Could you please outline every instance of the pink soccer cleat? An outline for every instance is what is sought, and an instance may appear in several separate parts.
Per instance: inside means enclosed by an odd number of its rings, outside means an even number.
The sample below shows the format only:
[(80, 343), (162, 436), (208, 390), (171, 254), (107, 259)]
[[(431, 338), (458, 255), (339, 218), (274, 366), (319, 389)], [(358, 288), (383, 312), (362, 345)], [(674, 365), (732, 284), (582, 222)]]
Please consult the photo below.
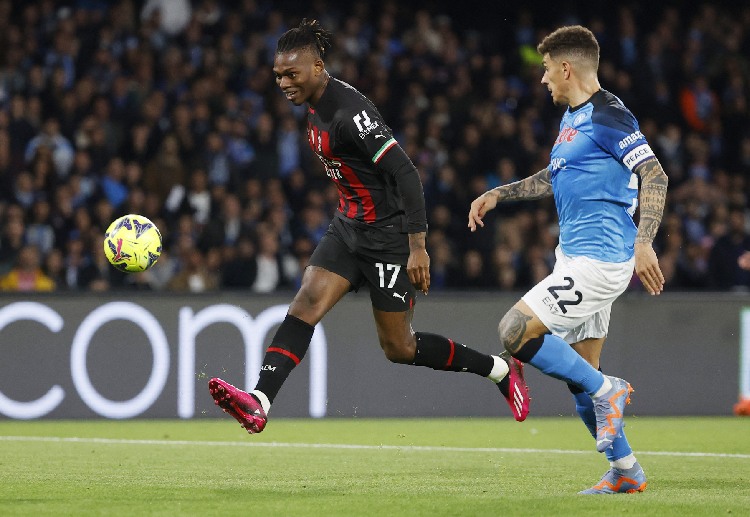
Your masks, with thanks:
[(219, 406), (224, 412), (235, 418), (248, 433), (253, 434), (262, 432), (266, 425), (267, 421), (267, 416), (260, 403), (250, 394), (241, 390), (219, 378), (212, 378), (208, 384), (210, 393), (214, 400), (215, 404)]
[(513, 357), (500, 356), (508, 363), (509, 368), (509, 372), (505, 379), (497, 384), (509, 405), (516, 421), (521, 422), (525, 420), (529, 413), (529, 404), (530, 400), (529, 393), (529, 389), (524, 379), (523, 370), (524, 366), (522, 362)]

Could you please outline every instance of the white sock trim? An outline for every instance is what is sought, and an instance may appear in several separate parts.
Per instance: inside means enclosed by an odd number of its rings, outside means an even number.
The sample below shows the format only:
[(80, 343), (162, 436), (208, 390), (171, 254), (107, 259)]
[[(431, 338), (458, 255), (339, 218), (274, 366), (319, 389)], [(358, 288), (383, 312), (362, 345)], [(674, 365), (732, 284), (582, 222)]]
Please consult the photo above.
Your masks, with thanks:
[(611, 382), (608, 377), (603, 375), (603, 377), (604, 381), (602, 385), (592, 397), (594, 399), (598, 398), (602, 396), (612, 389), (612, 385)]
[(487, 377), (495, 383), (500, 382), (509, 372), (509, 367), (506, 361), (498, 356), (493, 355), (494, 364), (492, 369), (490, 373)]
[(268, 414), (269, 410), (270, 410), (271, 404), (267, 396), (261, 391), (257, 390), (254, 390), (249, 393), (253, 395), (259, 400), (265, 413)]
[(635, 455), (631, 454), (617, 460), (610, 462), (610, 466), (623, 470), (626, 470), (631, 468), (635, 465), (636, 461)]

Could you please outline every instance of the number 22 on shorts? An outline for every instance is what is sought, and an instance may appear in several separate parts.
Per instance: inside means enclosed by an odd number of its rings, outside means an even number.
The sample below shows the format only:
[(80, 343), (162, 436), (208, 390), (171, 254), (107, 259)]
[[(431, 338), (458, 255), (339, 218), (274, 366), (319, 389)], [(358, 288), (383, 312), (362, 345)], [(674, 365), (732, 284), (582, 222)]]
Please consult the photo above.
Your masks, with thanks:
[(553, 297), (557, 300), (557, 304), (564, 315), (567, 313), (566, 305), (578, 305), (582, 300), (582, 293), (577, 290), (572, 293), (577, 297), (575, 300), (561, 300), (558, 291), (568, 291), (572, 290), (574, 283), (572, 277), (567, 276), (562, 279), (566, 281), (565, 285), (551, 286), (547, 289)]

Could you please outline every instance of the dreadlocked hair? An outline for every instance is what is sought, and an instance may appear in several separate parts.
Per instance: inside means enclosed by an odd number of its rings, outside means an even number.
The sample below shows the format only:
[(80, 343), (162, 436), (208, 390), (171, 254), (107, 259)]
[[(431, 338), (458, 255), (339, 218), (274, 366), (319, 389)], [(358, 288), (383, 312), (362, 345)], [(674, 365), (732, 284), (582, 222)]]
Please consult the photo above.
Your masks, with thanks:
[(309, 48), (315, 52), (323, 60), (326, 53), (331, 46), (332, 33), (322, 27), (317, 20), (309, 20), (305, 17), (300, 23), (298, 27), (290, 29), (282, 35), (277, 44), (276, 54), (283, 53), (305, 48)]

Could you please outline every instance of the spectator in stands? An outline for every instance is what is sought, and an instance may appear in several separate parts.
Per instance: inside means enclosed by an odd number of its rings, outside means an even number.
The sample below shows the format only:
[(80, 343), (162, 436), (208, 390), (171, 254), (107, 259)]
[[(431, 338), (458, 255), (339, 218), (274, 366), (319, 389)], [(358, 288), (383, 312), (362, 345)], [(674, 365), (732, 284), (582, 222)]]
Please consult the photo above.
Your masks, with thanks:
[(141, 20), (150, 20), (154, 14), (158, 12), (158, 22), (159, 26), (167, 36), (175, 36), (180, 34), (191, 20), (192, 9), (190, 1), (186, 0), (147, 0), (141, 11)]
[(213, 291), (219, 288), (219, 279), (216, 274), (210, 271), (206, 259), (206, 255), (197, 248), (189, 248), (184, 251), (184, 257), (182, 258), (183, 268), (167, 283), (167, 289), (172, 291), (200, 293), (200, 292)]
[(13, 190), (12, 201), (23, 207), (24, 210), (29, 210), (36, 200), (38, 192), (34, 187), (33, 177), (29, 171), (22, 171), (17, 175)]
[(105, 173), (100, 182), (100, 187), (103, 194), (116, 211), (125, 202), (129, 195), (128, 188), (125, 183), (125, 166), (123, 162), (120, 158), (112, 158), (107, 165)]
[(36, 156), (39, 148), (44, 147), (50, 150), (54, 165), (55, 171), (59, 177), (66, 177), (72, 167), (75, 151), (70, 141), (61, 134), (59, 122), (56, 118), (51, 117), (46, 119), (41, 129), (40, 133), (29, 141), (24, 154), (25, 160), (27, 164), (31, 164)]
[(225, 247), (224, 257), (224, 264), (221, 281), (221, 287), (228, 289), (241, 289), (250, 290), (256, 281), (258, 270), (258, 265), (255, 254), (255, 245), (252, 239), (246, 235), (240, 237), (235, 246), (229, 246)]
[(199, 245), (201, 249), (206, 250), (210, 248), (235, 245), (240, 236), (245, 234), (250, 230), (243, 224), (242, 215), (242, 206), (240, 198), (235, 193), (228, 193), (223, 197), (220, 213), (211, 219), (201, 232)]
[(472, 290), (484, 290), (488, 289), (493, 285), (484, 262), (484, 257), (482, 253), (475, 249), (469, 249), (463, 256), (461, 260), (461, 268), (451, 275), (448, 285), (454, 288)]
[(42, 269), (45, 275), (47, 275), (55, 284), (55, 288), (58, 290), (63, 290), (66, 288), (65, 277), (65, 255), (63, 251), (58, 248), (53, 248), (45, 257)]
[(63, 278), (61, 279), (64, 283), (58, 287), (68, 290), (83, 290), (87, 289), (92, 280), (98, 277), (98, 271), (92, 263), (88, 254), (87, 243), (78, 235), (72, 237), (67, 241), (66, 254), (62, 271)]
[(746, 250), (750, 249), (750, 236), (747, 231), (746, 224), (745, 211), (743, 207), (731, 207), (729, 215), (729, 222), (726, 234), (717, 240), (711, 251), (709, 259), (709, 276), (712, 288), (719, 290), (747, 290), (750, 286), (750, 272), (742, 268), (740, 258)]
[(278, 234), (268, 224), (263, 224), (257, 230), (257, 252), (255, 257), (256, 269), (256, 278), (252, 286), (252, 291), (258, 293), (269, 293), (281, 288), (291, 286), (291, 281), (299, 274), (297, 261), (291, 254), (280, 249)]
[(32, 245), (26, 245), (20, 249), (17, 256), (16, 265), (7, 273), (0, 278), (0, 291), (25, 292), (40, 292), (53, 291), (55, 288), (55, 282), (48, 276), (44, 272), (41, 268), (41, 256), (37, 247)]
[(301, 135), (296, 121), (293, 116), (287, 115), (282, 118), (277, 131), (277, 137), (276, 142), (277, 148), (276, 153), (279, 158), (278, 172), (280, 177), (285, 178), (289, 177), (293, 172), (299, 170), (301, 163)]
[(50, 222), (51, 207), (49, 201), (45, 198), (39, 198), (34, 203), (31, 210), (31, 220), (26, 229), (25, 236), (25, 242), (37, 246), (44, 258), (53, 248), (55, 244), (55, 234)]
[(16, 262), (18, 255), (24, 246), (26, 229), (24, 219), (24, 212), (20, 205), (11, 204), (6, 207), (4, 217), (4, 223), (2, 227), (2, 233), (0, 236), (0, 275), (8, 272)]
[(232, 172), (230, 168), (230, 159), (226, 151), (224, 142), (220, 135), (215, 132), (210, 132), (206, 138), (206, 145), (203, 158), (208, 167), (209, 182), (214, 185), (220, 185), (228, 188), (232, 182)]
[(692, 83), (683, 87), (680, 96), (680, 104), (683, 116), (685, 120), (691, 128), (702, 133), (707, 133), (709, 129), (711, 120), (717, 115), (719, 110), (718, 99), (715, 93), (710, 89), (708, 80), (704, 75), (700, 75), (694, 78)]
[(177, 138), (174, 134), (167, 134), (163, 139), (158, 153), (153, 159), (148, 162), (144, 169), (143, 178), (143, 184), (145, 189), (156, 194), (162, 206), (173, 188), (183, 185), (187, 176), (184, 165), (179, 154), (179, 144)]

